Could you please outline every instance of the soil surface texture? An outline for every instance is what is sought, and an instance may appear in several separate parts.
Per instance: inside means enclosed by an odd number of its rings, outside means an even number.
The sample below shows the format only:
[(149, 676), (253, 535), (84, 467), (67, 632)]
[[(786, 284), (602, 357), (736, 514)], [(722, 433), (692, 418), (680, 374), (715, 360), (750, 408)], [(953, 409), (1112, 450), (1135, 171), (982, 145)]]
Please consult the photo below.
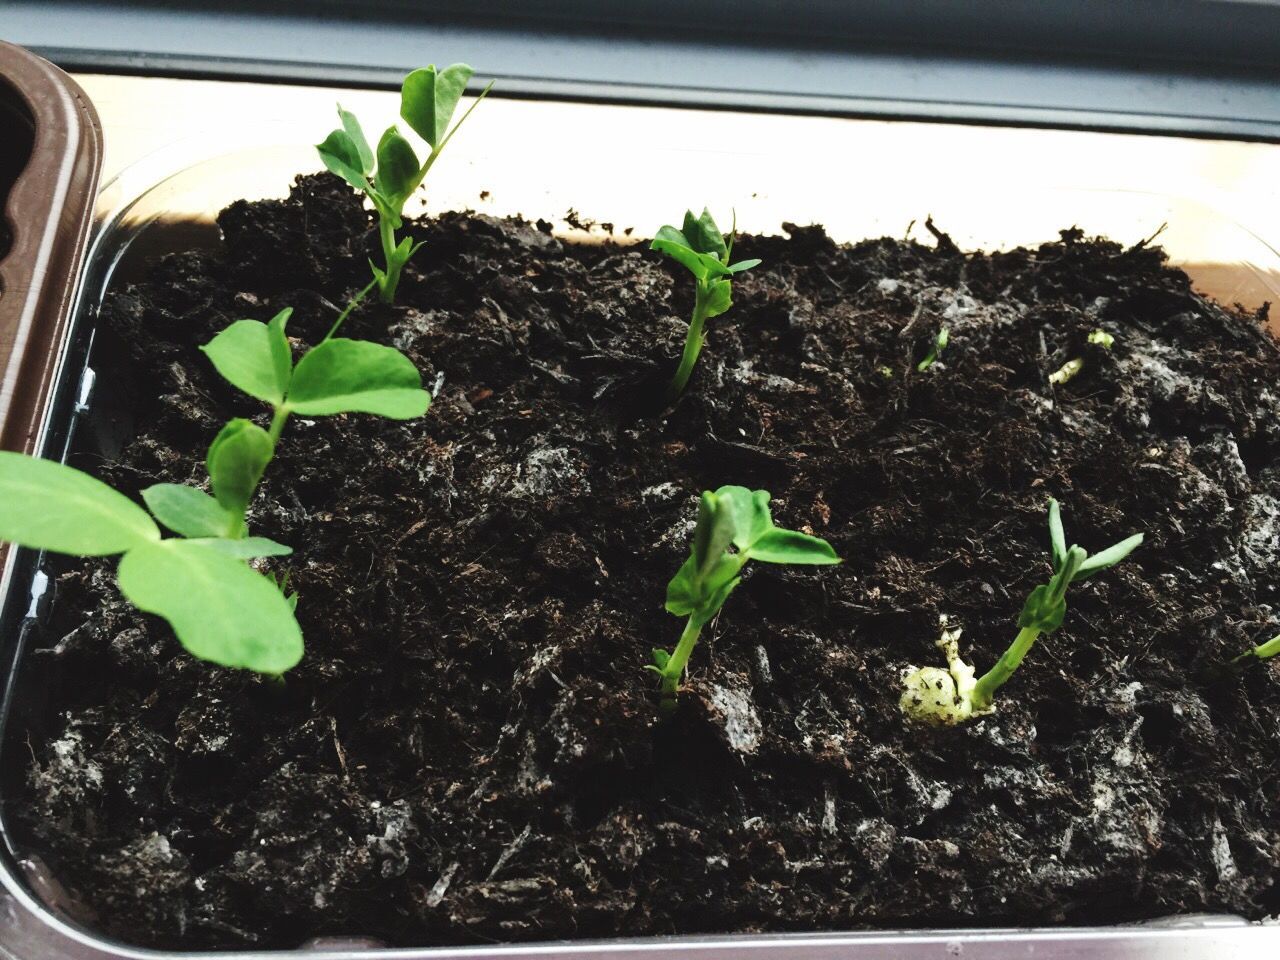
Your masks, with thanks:
[[(1280, 662), (1227, 673), (1222, 664), (1280, 628), (1280, 352), (1260, 317), (1203, 300), (1153, 243), (1127, 248), (1072, 230), (1036, 249), (964, 254), (939, 229), (934, 246), (890, 239), (838, 246), (818, 227), (786, 226), (785, 237), (740, 237), (734, 254), (765, 261), (735, 281), (733, 310), (715, 319), (689, 390), (670, 412), (654, 407), (679, 355), (694, 292), (689, 274), (645, 247), (558, 240), (548, 225), (456, 213), (410, 225), (425, 245), (408, 267), (396, 306), (361, 305), (345, 334), (394, 344), (413, 359), (437, 397), (426, 418), (401, 424), (363, 415), (292, 421), (251, 512), (251, 530), (296, 548), (276, 569), (290, 571), (308, 652), (282, 684), (193, 661), (160, 620), (136, 613), (118, 596), (111, 560), (66, 563), (47, 625), (27, 658), (7, 746), (8, 816), (24, 848), (48, 864), (83, 917), (118, 939), (160, 948), (292, 947), (314, 936), (362, 935), (400, 946), (657, 934), (1122, 922), (1200, 911), (1262, 918), (1280, 912)], [(222, 213), (219, 249), (171, 254), (106, 303), (96, 361), (102, 391), (79, 463), (131, 494), (157, 481), (204, 483), (204, 450), (226, 418), (266, 413), (225, 384), (197, 348), (230, 322), (292, 306), (295, 346), (316, 342), (367, 277), (377, 235), (358, 199), (333, 177), (300, 178), (289, 200), (234, 205)], [(666, 583), (688, 553), (699, 491), (730, 483), (771, 490), (776, 522), (827, 538), (846, 562), (826, 569), (754, 565), (695, 651), (677, 716), (659, 723), (649, 649), (674, 645), (683, 623), (663, 610)], [(1147, 540), (1125, 563), (1070, 589), (1065, 624), (1038, 644), (998, 698), (996, 714), (958, 729), (908, 727), (897, 705), (904, 667), (942, 663), (935, 643), (943, 614), (963, 629), (961, 652), (984, 671), (1011, 641), (1025, 596), (1050, 575), (1046, 504), (1059, 498), (1069, 540), (1094, 550), (1140, 531)], [(940, 362), (915, 370), (941, 325), (951, 336)], [(1084, 370), (1058, 387), (1048, 375), (1078, 356)], [(1087, 340), (1096, 328), (1115, 335), (1110, 351)]]

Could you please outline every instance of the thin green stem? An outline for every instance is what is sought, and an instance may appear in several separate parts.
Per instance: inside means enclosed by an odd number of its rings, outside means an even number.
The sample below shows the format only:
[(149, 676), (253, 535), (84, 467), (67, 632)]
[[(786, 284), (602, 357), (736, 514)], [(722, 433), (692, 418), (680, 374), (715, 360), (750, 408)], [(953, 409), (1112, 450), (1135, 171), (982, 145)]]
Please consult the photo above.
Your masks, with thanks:
[(704, 328), (707, 315), (710, 285), (700, 281), (697, 286), (694, 309), (690, 322), (679, 367), (668, 387), (665, 398), (666, 406), (673, 405), (683, 392), (689, 380), (705, 340)]
[(290, 409), (285, 404), (275, 408), (269, 429), (268, 434), (272, 444), (273, 451), (278, 442), (284, 427), (291, 413)]
[(702, 629), (691, 616), (687, 622), (675, 649), (662, 671), (661, 708), (664, 712), (670, 712), (675, 706), (679, 685), (692, 652)]
[(385, 271), (384, 283), (379, 284), (379, 297), (384, 304), (393, 302), (399, 279), (401, 265), (396, 262), (396, 241), (394, 232), (389, 218), (379, 212), (379, 230), (384, 259)]
[(361, 289), (342, 311), (321, 342), (322, 343), (332, 338), (353, 310), (364, 298), (377, 283), (376, 277)]
[(972, 701), (975, 708), (984, 709), (990, 706), (999, 687), (1009, 680), (1037, 639), (1042, 631), (1037, 627), (1026, 627), (1021, 629), (1010, 646), (991, 669), (978, 679), (973, 692)]

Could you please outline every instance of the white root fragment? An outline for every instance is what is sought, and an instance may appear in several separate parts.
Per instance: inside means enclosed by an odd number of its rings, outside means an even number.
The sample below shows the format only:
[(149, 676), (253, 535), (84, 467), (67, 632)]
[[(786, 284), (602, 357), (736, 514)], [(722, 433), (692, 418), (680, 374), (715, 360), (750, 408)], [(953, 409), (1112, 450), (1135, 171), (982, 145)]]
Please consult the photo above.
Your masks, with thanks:
[(960, 627), (948, 627), (946, 616), (940, 617), (941, 635), (935, 644), (944, 652), (949, 668), (931, 667), (911, 667), (903, 670), (902, 681), (904, 689), (900, 699), (900, 708), (911, 721), (938, 726), (954, 725), (994, 712), (994, 707), (978, 708), (974, 705), (973, 694), (976, 683), (974, 667), (960, 659), (959, 649)]

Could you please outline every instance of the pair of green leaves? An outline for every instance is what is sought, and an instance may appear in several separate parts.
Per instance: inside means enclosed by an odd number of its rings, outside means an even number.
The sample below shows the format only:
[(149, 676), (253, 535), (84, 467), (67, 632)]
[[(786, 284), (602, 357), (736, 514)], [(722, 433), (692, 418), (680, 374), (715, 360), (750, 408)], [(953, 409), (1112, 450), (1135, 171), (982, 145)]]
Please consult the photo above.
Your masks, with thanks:
[(760, 259), (749, 259), (730, 264), (733, 234), (726, 240), (708, 210), (704, 209), (700, 217), (695, 217), (692, 211), (686, 211), (681, 230), (669, 225), (661, 227), (651, 244), (651, 248), (667, 254), (687, 268), (698, 282), (700, 296), (705, 299), (705, 317), (714, 317), (727, 311), (731, 305), (731, 290), (730, 277), (760, 264)]
[(1135, 534), (1091, 556), (1078, 545), (1067, 546), (1059, 502), (1050, 498), (1048, 517), (1053, 575), (1049, 583), (1038, 586), (1031, 592), (1020, 615), (1019, 628), (1032, 628), (1044, 633), (1054, 632), (1061, 624), (1066, 612), (1065, 591), (1071, 583), (1086, 579), (1119, 563), (1143, 542), (1143, 534)]
[[(268, 555), (255, 549), (252, 540), (226, 541), (210, 527), (193, 529), (196, 539), (163, 539), (155, 522), (139, 505), (99, 480), (63, 464), (0, 451), (0, 539), (31, 548), (81, 556), (122, 555), (117, 572), (121, 591), (137, 608), (167, 619), (185, 648), (199, 658), (230, 667), (240, 667), (275, 675), (294, 667), (303, 654), (302, 636), (289, 601), (273, 582), (243, 563), (244, 555)], [(157, 519), (187, 513), (185, 508), (170, 509), (172, 493), (153, 486), (144, 498), (160, 504)], [(288, 554), (289, 548), (263, 540), (270, 555)]]
[[(283, 411), (308, 417), (354, 412), (369, 413), (393, 419), (411, 419), (425, 414), (431, 397), (421, 386), (421, 376), (410, 360), (394, 348), (367, 341), (330, 337), (305, 353), (295, 368), (284, 329), (292, 310), (286, 309), (266, 324), (250, 319), (236, 321), (202, 348), (222, 376), (242, 391)], [(214, 475), (212, 449), (210, 471)]]
[[(326, 167), (357, 189), (366, 193), (381, 213), (388, 212), (394, 217), (394, 228), (400, 227), (399, 214), (404, 202), (418, 185), (422, 168), (413, 147), (394, 125), (388, 127), (379, 140), (376, 152), (371, 148), (357, 117), (338, 106), (340, 125), (317, 148)], [(402, 83), (400, 116), (432, 149), (432, 157), (441, 150), (451, 135), (448, 128), (460, 100), (474, 72), (468, 65), (459, 63), (437, 71), (434, 65), (411, 72)]]
[(691, 553), (667, 587), (666, 610), (678, 616), (688, 616), (697, 627), (713, 618), (740, 581), (740, 571), (748, 560), (779, 564), (823, 565), (841, 562), (826, 540), (774, 526), (769, 508), (770, 493), (731, 485), (702, 493)]

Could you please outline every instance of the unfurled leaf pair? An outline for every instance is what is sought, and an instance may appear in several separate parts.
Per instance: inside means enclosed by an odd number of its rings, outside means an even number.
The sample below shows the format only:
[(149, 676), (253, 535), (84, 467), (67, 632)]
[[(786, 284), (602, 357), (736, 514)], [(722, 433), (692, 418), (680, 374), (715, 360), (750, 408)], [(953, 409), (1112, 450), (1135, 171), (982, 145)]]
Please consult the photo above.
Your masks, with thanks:
[(432, 149), (421, 164), (412, 145), (393, 124), (380, 137), (376, 151), (371, 149), (356, 116), (338, 106), (340, 125), (317, 148), (325, 167), (368, 196), (379, 218), (379, 231), (384, 257), (383, 267), (370, 263), (382, 302), (392, 302), (403, 267), (420, 246), (407, 237), (396, 241), (395, 231), (401, 228), (403, 205), (420, 185), (441, 151), (478, 103), (490, 91), (488, 86), (453, 128), (448, 127), (474, 70), (464, 64), (455, 64), (439, 71), (433, 66), (411, 72), (402, 83), (400, 116)]
[(173, 491), (190, 489), (168, 484), (150, 488), (144, 495), (159, 520), (169, 526), (176, 516), (202, 514), (208, 524), (189, 526), (194, 539), (163, 539), (155, 522), (139, 505), (95, 478), (63, 464), (0, 451), (0, 539), (32, 548), (80, 556), (122, 555), (117, 572), (121, 592), (139, 609), (166, 618), (185, 648), (195, 656), (222, 665), (278, 675), (296, 665), (303, 652), (302, 637), (289, 602), (275, 584), (242, 562), (244, 557), (288, 554), (289, 548), (258, 538), (229, 541), (216, 531), (220, 508), (215, 502), (174, 506)]
[(647, 668), (661, 676), (664, 705), (669, 709), (674, 703), (679, 683), (702, 627), (715, 616), (741, 580), (740, 572), (749, 560), (778, 564), (825, 565), (841, 562), (826, 540), (774, 526), (769, 508), (769, 492), (725, 485), (716, 491), (702, 493), (691, 553), (667, 587), (666, 608), (672, 614), (689, 618), (675, 651), (653, 650), (654, 665)]
[(430, 396), (421, 386), (421, 376), (410, 360), (396, 349), (367, 341), (330, 337), (305, 353), (294, 368), (285, 329), (291, 310), (283, 310), (268, 325), (252, 319), (238, 320), (202, 348), (222, 376), (239, 389), (285, 413), (318, 416), (360, 411), (394, 419), (410, 419), (423, 415), (429, 406)]
[(684, 390), (705, 340), (704, 327), (706, 319), (723, 314), (731, 307), (731, 276), (761, 264), (759, 259), (751, 259), (730, 263), (734, 238), (733, 231), (726, 240), (709, 212), (705, 209), (700, 217), (695, 217), (691, 210), (686, 212), (681, 230), (667, 224), (659, 229), (650, 248), (667, 254), (687, 268), (696, 279), (695, 305), (687, 334), (680, 364), (667, 390), (666, 403), (673, 403)]

